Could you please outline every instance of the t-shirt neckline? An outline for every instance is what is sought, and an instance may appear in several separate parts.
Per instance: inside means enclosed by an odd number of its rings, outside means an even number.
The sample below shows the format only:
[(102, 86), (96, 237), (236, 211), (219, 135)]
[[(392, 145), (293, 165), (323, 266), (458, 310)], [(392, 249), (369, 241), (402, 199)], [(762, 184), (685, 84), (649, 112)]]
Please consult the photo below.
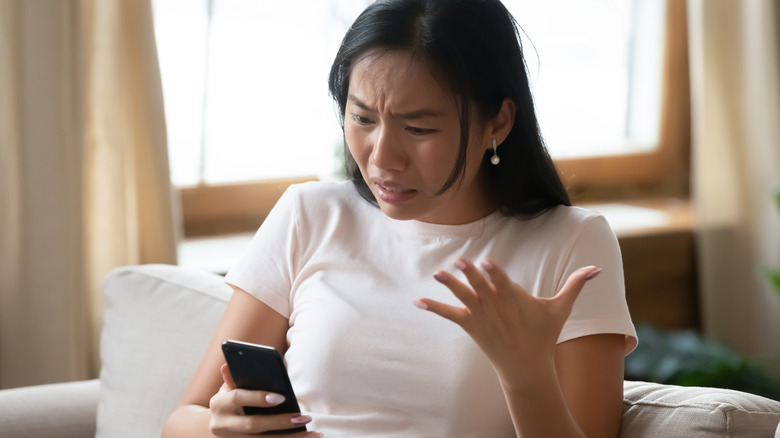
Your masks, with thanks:
[(485, 229), (505, 218), (500, 212), (496, 210), (484, 217), (468, 223), (455, 225), (451, 225), (431, 223), (414, 220), (399, 220), (391, 218), (384, 214), (380, 208), (380, 213), (389, 224), (395, 229), (403, 233), (423, 236), (460, 237), (476, 237), (484, 233)]

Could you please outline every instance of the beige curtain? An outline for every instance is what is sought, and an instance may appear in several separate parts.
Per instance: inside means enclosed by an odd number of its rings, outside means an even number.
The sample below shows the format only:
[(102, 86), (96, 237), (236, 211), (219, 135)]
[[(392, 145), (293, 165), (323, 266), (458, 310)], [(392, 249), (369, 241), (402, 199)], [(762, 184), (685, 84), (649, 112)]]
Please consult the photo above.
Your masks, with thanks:
[(773, 189), (780, 184), (780, 24), (780, 6), (773, 0), (689, 0), (692, 99), (694, 200), (700, 225), (698, 244), (700, 264), (704, 331), (751, 356), (780, 355), (780, 297), (760, 274), (760, 269), (768, 267), (780, 268), (780, 216), (773, 198)]
[(103, 276), (113, 267), (141, 263), (176, 263), (175, 245), (162, 99), (149, 0), (0, 0), (0, 217), (0, 388), (95, 377), (98, 370), (98, 336), (102, 306), (100, 287)]

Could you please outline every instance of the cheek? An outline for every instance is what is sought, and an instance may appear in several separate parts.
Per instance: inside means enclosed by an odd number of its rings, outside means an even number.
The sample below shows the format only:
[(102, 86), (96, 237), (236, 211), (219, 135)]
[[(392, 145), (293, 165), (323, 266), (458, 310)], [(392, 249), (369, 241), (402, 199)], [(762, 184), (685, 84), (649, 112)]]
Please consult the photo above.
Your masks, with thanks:
[(370, 151), (367, 152), (367, 148), (365, 146), (365, 138), (358, 130), (352, 129), (348, 126), (344, 129), (345, 140), (348, 148), (352, 156), (358, 164), (362, 167), (364, 162)]

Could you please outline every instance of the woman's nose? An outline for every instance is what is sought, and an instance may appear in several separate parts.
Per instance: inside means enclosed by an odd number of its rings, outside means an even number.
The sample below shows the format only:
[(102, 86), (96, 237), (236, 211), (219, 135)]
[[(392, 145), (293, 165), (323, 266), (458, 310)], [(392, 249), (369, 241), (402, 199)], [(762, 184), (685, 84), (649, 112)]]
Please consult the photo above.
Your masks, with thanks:
[(406, 167), (407, 161), (407, 157), (404, 152), (401, 142), (396, 138), (390, 129), (383, 128), (378, 130), (372, 150), (370, 163), (376, 167), (383, 170), (393, 170), (397, 171), (402, 170)]

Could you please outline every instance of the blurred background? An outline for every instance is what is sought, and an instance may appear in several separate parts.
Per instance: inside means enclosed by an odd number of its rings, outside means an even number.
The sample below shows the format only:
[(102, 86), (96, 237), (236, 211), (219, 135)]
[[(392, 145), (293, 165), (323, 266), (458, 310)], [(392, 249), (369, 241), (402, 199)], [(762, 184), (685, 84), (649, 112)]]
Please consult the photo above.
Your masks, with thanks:
[[(149, 263), (181, 264), (224, 274), (289, 183), (342, 178), (343, 139), (326, 85), (329, 68), (344, 33), (369, 0), (0, 0), (0, 388), (92, 378), (100, 371), (98, 350), (102, 308), (101, 281), (109, 270), (122, 265)], [(663, 345), (656, 336), (685, 329), (684, 357), (697, 348), (689, 336), (717, 343), (716, 352), (728, 351), (769, 375), (780, 376), (780, 294), (773, 287), (772, 273), (780, 269), (780, 143), (780, 8), (773, 0), (504, 0), (518, 22), (542, 131), (575, 203), (603, 212), (618, 235), (623, 253), (628, 303), (636, 323), (643, 327), (639, 347)], [(650, 356), (638, 350), (639, 361), (626, 369), (646, 378), (658, 368), (642, 368)]]

